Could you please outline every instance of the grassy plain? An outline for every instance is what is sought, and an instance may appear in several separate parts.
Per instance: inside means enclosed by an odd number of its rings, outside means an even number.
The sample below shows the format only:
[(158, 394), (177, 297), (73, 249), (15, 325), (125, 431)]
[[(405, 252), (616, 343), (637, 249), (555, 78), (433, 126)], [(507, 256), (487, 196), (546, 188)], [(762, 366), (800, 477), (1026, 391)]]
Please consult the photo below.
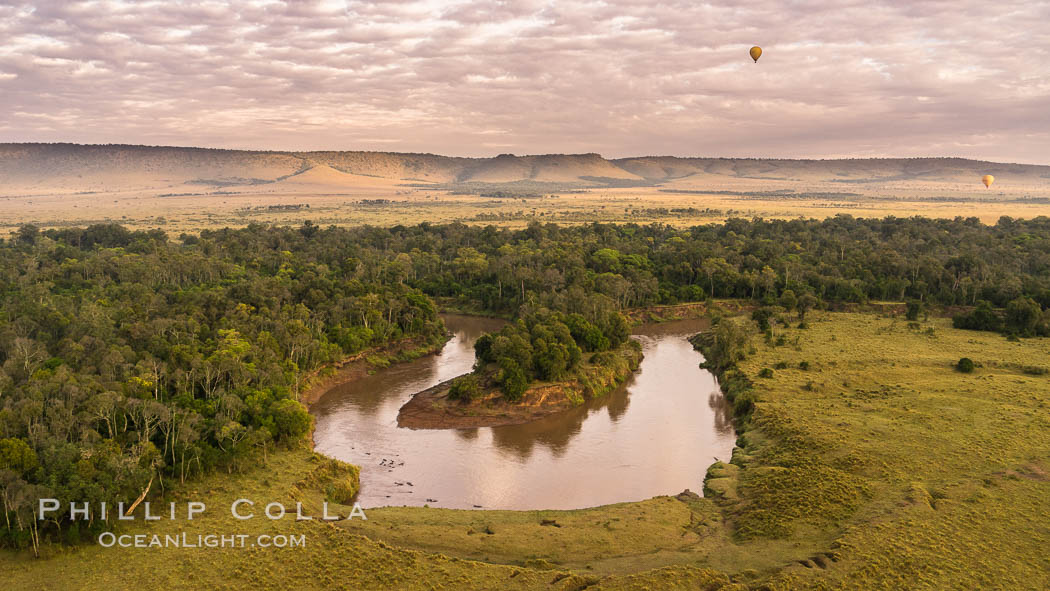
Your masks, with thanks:
[[(810, 313), (808, 329), (787, 329), (783, 346), (773, 346), (754, 336), (755, 351), (740, 367), (753, 381), (758, 404), (731, 465), (714, 466), (707, 484), (715, 493), (704, 499), (685, 495), (572, 511), (462, 511), (427, 508), (379, 508), (367, 510), (368, 521), (345, 521), (333, 526), (313, 521), (232, 520), (227, 509), (235, 498), (305, 500), (308, 513), (319, 515), (320, 491), (306, 484), (321, 460), (306, 450), (284, 451), (242, 474), (216, 474), (186, 489), (180, 496), (206, 500), (210, 511), (203, 520), (130, 525), (130, 531), (210, 533), (308, 533), (307, 548), (202, 550), (106, 549), (90, 544), (71, 550), (51, 547), (45, 560), (0, 553), (0, 568), (11, 588), (211, 588), (598, 589), (1050, 589), (1050, 378), (1050, 339), (1007, 340), (996, 334), (955, 330), (947, 319), (935, 318), (914, 325), (886, 313)], [(980, 364), (972, 374), (957, 373), (952, 364), (965, 355)], [(767, 367), (772, 378), (757, 377)]]
[[(789, 588), (965, 588), (1050, 589), (1050, 400), (1050, 377), (1038, 373), (1050, 368), (1050, 339), (1033, 339), (1011, 342), (1000, 335), (951, 329), (948, 319), (934, 319), (916, 326), (899, 319), (868, 314), (825, 314), (807, 330), (791, 330), (785, 347), (764, 346), (742, 366), (754, 379), (760, 403), (740, 457), (739, 483), (742, 501), (727, 505), (729, 512), (761, 534), (806, 539), (812, 530), (837, 532), (829, 560), (787, 568), (773, 578)], [(964, 355), (980, 364), (972, 374), (958, 373), (953, 366)], [(755, 378), (763, 368), (773, 369), (773, 378)], [(802, 361), (808, 362), (809, 370), (798, 369)], [(779, 362), (790, 369), (774, 369)]]
[[(942, 217), (976, 217), (989, 224), (1006, 215), (1022, 219), (1050, 214), (1050, 202), (1039, 192), (1039, 199), (1026, 199), (1028, 192), (983, 192), (954, 188), (930, 195), (916, 187), (903, 187), (898, 194), (860, 194), (852, 197), (829, 199), (800, 195), (762, 196), (767, 186), (794, 188), (795, 184), (758, 184), (750, 189), (754, 194), (727, 195), (715, 192), (669, 193), (654, 187), (598, 189), (553, 193), (541, 198), (497, 198), (453, 194), (446, 190), (412, 189), (391, 185), (344, 192), (202, 194), (167, 197), (136, 193), (105, 195), (57, 195), (26, 197), (0, 197), (0, 231), (31, 222), (44, 228), (114, 222), (136, 229), (160, 228), (177, 237), (180, 233), (197, 234), (200, 230), (242, 226), (252, 223), (296, 225), (308, 220), (323, 226), (394, 225), (410, 220), (518, 228), (535, 221), (569, 225), (599, 222), (665, 223), (680, 227), (719, 222), (731, 217), (795, 218), (800, 216), (819, 219), (845, 213), (857, 217), (911, 216)], [(310, 206), (297, 209), (275, 209), (287, 205)], [(752, 185), (745, 185), (740, 192), (746, 193)], [(387, 200), (383, 203), (368, 203), (372, 200)]]

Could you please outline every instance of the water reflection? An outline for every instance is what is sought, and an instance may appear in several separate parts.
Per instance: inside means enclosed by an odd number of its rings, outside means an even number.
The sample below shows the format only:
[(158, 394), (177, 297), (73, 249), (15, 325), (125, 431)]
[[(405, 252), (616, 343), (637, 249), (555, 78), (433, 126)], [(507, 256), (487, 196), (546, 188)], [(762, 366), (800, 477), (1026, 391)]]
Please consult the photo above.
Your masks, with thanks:
[(697, 492), (713, 456), (728, 461), (734, 438), (728, 410), (711, 374), (698, 368), (700, 357), (684, 338), (704, 328), (697, 320), (642, 327), (637, 334), (646, 355), (639, 372), (615, 392), (570, 411), (522, 425), (456, 430), (411, 430), (396, 427), (397, 411), (415, 392), (470, 370), (473, 363), (473, 341), (483, 333), (499, 328), (500, 320), (448, 315), (446, 322), (455, 335), (440, 354), (393, 367), (367, 378), (331, 389), (312, 409), (317, 418), (316, 442), (318, 451), (362, 466), (362, 489), (359, 499), (365, 507), (388, 505), (423, 505), (429, 497), (431, 506), (466, 508), (477, 506), (502, 509), (575, 508), (676, 493), (688, 487)]

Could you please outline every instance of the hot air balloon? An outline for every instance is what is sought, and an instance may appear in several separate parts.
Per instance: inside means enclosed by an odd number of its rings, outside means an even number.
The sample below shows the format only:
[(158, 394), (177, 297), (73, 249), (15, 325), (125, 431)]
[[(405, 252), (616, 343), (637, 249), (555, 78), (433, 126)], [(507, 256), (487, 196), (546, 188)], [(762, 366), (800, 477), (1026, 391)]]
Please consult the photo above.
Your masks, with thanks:
[(754, 46), (749, 51), (750, 55), (756, 64), (762, 54), (762, 50), (759, 46)]
[(993, 175), (988, 174), (982, 177), (982, 181), (986, 187), (990, 187), (993, 182), (994, 182), (995, 178)]

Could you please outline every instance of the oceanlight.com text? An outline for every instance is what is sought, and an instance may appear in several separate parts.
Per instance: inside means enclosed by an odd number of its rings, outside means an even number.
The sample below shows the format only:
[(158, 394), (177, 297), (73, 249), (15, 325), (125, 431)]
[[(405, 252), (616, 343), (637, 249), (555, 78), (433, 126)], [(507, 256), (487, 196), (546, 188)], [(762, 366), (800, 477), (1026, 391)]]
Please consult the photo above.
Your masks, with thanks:
[(307, 542), (305, 534), (293, 535), (279, 534), (275, 535), (225, 534), (201, 534), (193, 535), (185, 533), (170, 535), (142, 534), (115, 534), (111, 532), (104, 532), (98, 536), (98, 542), (102, 547), (141, 548), (247, 548), (251, 547), (270, 548), (304, 548)]

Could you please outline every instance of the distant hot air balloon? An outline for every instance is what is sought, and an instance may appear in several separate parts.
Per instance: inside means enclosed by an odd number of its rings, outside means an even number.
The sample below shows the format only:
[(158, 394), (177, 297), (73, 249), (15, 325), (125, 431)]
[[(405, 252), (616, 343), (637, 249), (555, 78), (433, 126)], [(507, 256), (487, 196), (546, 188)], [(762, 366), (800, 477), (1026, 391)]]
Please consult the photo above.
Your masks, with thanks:
[(988, 174), (982, 177), (982, 181), (986, 187), (990, 187), (993, 182), (994, 182), (995, 178), (993, 175)]
[(750, 49), (749, 53), (753, 60), (757, 63), (758, 59), (762, 56), (762, 50), (759, 46), (754, 46)]

